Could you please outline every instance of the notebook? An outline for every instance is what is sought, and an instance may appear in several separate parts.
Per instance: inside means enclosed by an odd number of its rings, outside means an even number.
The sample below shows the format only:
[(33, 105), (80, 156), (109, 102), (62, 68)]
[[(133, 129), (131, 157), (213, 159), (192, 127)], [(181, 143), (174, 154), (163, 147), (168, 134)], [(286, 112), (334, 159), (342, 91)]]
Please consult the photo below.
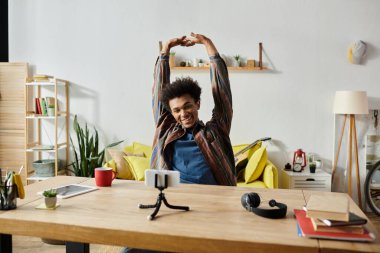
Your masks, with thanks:
[(304, 210), (294, 209), (294, 211), (301, 233), (303, 237), (313, 238), (328, 239), (334, 240), (357, 241), (375, 241), (375, 235), (364, 228), (364, 233), (362, 234), (345, 233), (325, 232), (319, 232), (314, 230), (312, 223), (310, 218), (306, 217), (306, 213)]

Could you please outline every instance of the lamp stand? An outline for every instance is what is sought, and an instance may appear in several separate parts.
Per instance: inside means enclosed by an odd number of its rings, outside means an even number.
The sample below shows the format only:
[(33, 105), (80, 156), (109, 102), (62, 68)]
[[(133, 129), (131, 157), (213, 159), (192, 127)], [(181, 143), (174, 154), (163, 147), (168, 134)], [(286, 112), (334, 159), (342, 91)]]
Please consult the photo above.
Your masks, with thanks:
[[(360, 178), (359, 168), (358, 155), (357, 141), (356, 130), (355, 115), (351, 114), (350, 113), (350, 117), (349, 138), (349, 152), (347, 173), (348, 175), (348, 193), (351, 198), (352, 196), (352, 147), (354, 144), (354, 151), (356, 166), (356, 171), (357, 191), (358, 199), (359, 203), (359, 207), (362, 208)], [(345, 114), (344, 121), (341, 130), (338, 147), (335, 158), (332, 170), (332, 182), (334, 182), (334, 179), (337, 165), (341, 146), (344, 131), (347, 117), (347, 114)]]

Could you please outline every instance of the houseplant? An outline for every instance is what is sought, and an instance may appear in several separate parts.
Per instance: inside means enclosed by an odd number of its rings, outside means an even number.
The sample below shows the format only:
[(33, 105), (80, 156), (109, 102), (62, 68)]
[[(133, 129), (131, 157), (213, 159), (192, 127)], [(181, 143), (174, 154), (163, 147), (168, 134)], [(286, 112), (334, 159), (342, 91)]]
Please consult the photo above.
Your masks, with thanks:
[(314, 162), (313, 162), (309, 163), (310, 174), (311, 173), (315, 173), (316, 171), (316, 163)]
[(48, 208), (54, 208), (56, 206), (57, 200), (57, 193), (56, 189), (51, 189), (49, 190), (45, 190), (43, 193), (44, 198), (45, 196), (45, 206)]
[(233, 62), (233, 67), (239, 67), (240, 65), (240, 60), (241, 62), (240, 55), (236, 55), (232, 58), (234, 59)]
[(74, 160), (69, 166), (73, 166), (73, 170), (67, 169), (76, 175), (74, 176), (89, 177), (94, 177), (94, 169), (98, 167), (102, 167), (104, 160), (105, 153), (105, 149), (111, 147), (115, 146), (123, 142), (124, 140), (112, 143), (105, 147), (103, 150), (99, 151), (99, 142), (98, 131), (94, 126), (94, 135), (90, 133), (86, 122), (84, 130), (80, 125), (77, 120), (77, 115), (75, 115), (74, 120), (73, 127), (77, 138), (78, 148), (76, 148), (73, 141), (70, 136), (70, 141), (73, 148), (74, 156)]

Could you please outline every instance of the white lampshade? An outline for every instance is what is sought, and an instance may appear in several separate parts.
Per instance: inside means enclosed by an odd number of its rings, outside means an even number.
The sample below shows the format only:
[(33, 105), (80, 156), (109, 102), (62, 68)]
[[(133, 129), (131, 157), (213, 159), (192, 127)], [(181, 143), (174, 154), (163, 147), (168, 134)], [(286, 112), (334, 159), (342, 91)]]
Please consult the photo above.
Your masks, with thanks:
[(368, 100), (366, 91), (336, 91), (334, 103), (334, 113), (337, 114), (368, 114)]

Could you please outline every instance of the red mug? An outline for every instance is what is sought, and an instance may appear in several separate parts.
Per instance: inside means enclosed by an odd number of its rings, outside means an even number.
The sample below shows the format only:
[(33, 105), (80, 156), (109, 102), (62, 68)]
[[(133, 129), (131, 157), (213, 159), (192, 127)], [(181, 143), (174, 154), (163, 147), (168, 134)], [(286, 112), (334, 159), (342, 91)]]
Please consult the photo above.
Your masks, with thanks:
[(110, 168), (95, 168), (95, 181), (97, 186), (103, 187), (107, 186), (111, 186), (112, 182), (116, 177), (116, 173)]

